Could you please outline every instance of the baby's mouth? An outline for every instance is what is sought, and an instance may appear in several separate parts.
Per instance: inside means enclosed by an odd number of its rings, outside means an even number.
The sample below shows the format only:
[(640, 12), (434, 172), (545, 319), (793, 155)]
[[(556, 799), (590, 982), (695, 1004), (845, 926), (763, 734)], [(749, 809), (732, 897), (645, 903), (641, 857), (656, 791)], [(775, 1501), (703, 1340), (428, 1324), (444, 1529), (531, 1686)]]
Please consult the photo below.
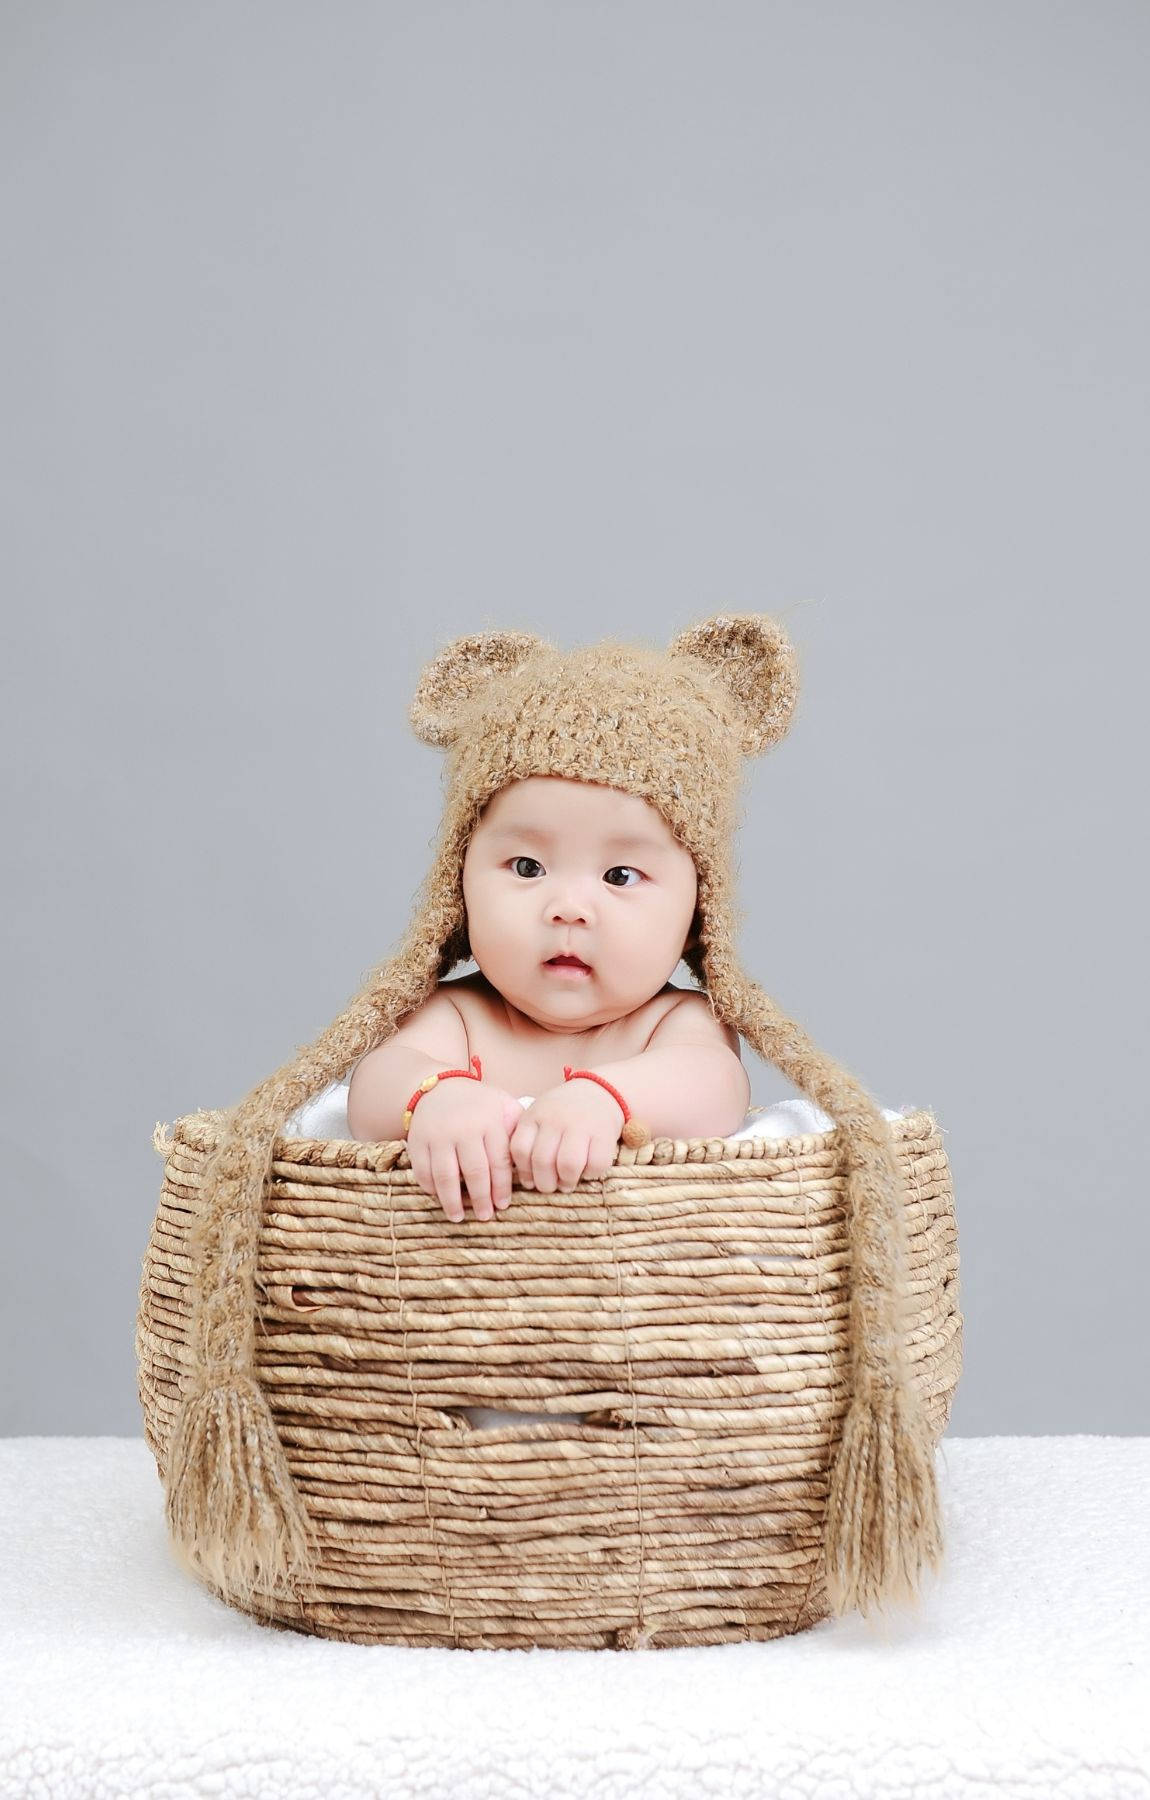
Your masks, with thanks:
[(575, 972), (590, 973), (590, 967), (576, 956), (564, 954), (547, 960), (543, 966), (550, 968), (570, 970)]

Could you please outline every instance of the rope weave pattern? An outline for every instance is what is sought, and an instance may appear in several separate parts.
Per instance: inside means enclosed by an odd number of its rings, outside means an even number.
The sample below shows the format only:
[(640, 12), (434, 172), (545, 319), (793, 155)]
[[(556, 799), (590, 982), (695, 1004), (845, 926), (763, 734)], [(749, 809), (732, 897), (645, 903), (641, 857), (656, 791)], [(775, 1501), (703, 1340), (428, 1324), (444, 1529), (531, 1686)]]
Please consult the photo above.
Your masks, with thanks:
[[(394, 1274), (396, 1303), (402, 1337), (405, 1371), (411, 1398), (411, 1412), (419, 1470), (419, 1485), (422, 1492), (427, 1518), (428, 1535), (436, 1557), (453, 1646), (459, 1648), (459, 1634), (449, 1573), (443, 1558), (431, 1505), (431, 1484), (427, 1478), (423, 1438), (424, 1429), (420, 1414), (418, 1393), (408, 1343), (409, 1338), (402, 1281), (401, 1254), (396, 1235), (394, 1206), (388, 1206), (392, 1266)], [(392, 1181), (388, 1176), (387, 1189), (390, 1198)]]
[(631, 1648), (647, 1647), (648, 1639), (644, 1615), (645, 1538), (640, 1453), (640, 1431), (638, 1419), (638, 1402), (624, 1296), (622, 1265), (620, 1261), (611, 1207), (604, 1192), (604, 1210), (619, 1307), (620, 1330), (624, 1346), (627, 1388), (630, 1403), (636, 1525), (638, 1544), (636, 1587), (636, 1618), (632, 1637), (625, 1634), (624, 1640)]
[[(620, 1153), (606, 1180), (549, 1197), (516, 1188), (510, 1209), (494, 1221), (452, 1226), (413, 1182), (406, 1145), (277, 1139), (258, 1241), (257, 1373), (313, 1534), (316, 1575), (296, 1594), (215, 1592), (268, 1621), (352, 1642), (466, 1647), (658, 1647), (768, 1638), (802, 1629), (829, 1614), (821, 1543), (828, 1483), (851, 1390), (850, 1262), (842, 1133), (788, 1139), (660, 1140)], [(225, 1114), (198, 1113), (154, 1139), (165, 1160), (163, 1189), (142, 1272), (136, 1344), (146, 1436), (164, 1477), (181, 1396), (191, 1378), (189, 1242)], [(921, 1111), (892, 1125), (907, 1202), (905, 1353), (934, 1444), (944, 1432), (961, 1365), (957, 1243), (949, 1166), (935, 1119)], [(560, 1414), (555, 1423), (472, 1428), (469, 1405)]]

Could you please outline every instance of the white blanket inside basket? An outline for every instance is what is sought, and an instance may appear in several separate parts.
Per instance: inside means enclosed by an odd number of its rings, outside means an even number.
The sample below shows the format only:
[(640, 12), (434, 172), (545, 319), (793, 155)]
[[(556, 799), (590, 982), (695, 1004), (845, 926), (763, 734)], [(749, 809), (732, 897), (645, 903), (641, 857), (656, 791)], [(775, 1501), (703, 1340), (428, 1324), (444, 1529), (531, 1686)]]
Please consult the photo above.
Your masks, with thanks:
[[(732, 1138), (760, 1137), (778, 1139), (822, 1132), (832, 1128), (834, 1120), (810, 1100), (802, 1096), (775, 1101), (767, 1106), (752, 1106)], [(285, 1125), (282, 1136), (321, 1139), (351, 1139), (347, 1116), (348, 1076), (331, 1085), (294, 1113)], [(582, 1413), (514, 1411), (485, 1407), (463, 1407), (456, 1409), (464, 1414), (473, 1428), (486, 1429), (580, 1420)], [(891, 1121), (915, 1110), (910, 1105), (899, 1109), (882, 1108), (884, 1117)], [(533, 1096), (519, 1096), (524, 1107), (531, 1103)]]

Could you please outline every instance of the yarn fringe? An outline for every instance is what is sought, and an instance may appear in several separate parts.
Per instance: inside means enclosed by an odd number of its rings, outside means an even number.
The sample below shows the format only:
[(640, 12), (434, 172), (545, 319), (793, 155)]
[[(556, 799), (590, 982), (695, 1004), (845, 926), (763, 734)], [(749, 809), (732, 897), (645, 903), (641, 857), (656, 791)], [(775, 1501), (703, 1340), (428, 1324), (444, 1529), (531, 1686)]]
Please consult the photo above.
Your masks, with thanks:
[(225, 1384), (191, 1390), (185, 1397), (170, 1440), (166, 1486), (166, 1517), (182, 1561), (215, 1585), (224, 1596), (248, 1607), (258, 1607), (261, 1597), (299, 1598), (299, 1585), (315, 1575), (307, 1520), (265, 1397), (252, 1379), (236, 1374)]
[(932, 1442), (915, 1396), (899, 1385), (856, 1393), (846, 1419), (830, 1483), (824, 1530), (827, 1599), (833, 1614), (840, 1616), (856, 1609), (865, 1617), (899, 1605), (919, 1611), (921, 1577), (929, 1569), (939, 1569), (943, 1555), (942, 1517)]

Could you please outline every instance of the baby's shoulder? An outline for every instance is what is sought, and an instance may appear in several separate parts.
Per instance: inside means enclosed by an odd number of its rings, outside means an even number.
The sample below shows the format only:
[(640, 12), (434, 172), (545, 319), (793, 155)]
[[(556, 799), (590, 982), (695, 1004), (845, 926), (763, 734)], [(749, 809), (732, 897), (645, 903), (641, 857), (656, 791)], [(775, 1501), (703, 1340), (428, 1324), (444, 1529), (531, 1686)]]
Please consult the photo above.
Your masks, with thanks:
[(670, 989), (671, 999), (659, 1016), (652, 1032), (652, 1040), (672, 1046), (677, 1043), (722, 1044), (741, 1056), (739, 1033), (713, 1012), (709, 995), (703, 989)]
[(490, 1042), (493, 1036), (500, 1037), (505, 1027), (505, 1016), (501, 1010), (499, 993), (479, 971), (469, 974), (441, 981), (435, 990), (439, 1003), (452, 1006), (461, 1020), (470, 1043), (480, 1036)]

